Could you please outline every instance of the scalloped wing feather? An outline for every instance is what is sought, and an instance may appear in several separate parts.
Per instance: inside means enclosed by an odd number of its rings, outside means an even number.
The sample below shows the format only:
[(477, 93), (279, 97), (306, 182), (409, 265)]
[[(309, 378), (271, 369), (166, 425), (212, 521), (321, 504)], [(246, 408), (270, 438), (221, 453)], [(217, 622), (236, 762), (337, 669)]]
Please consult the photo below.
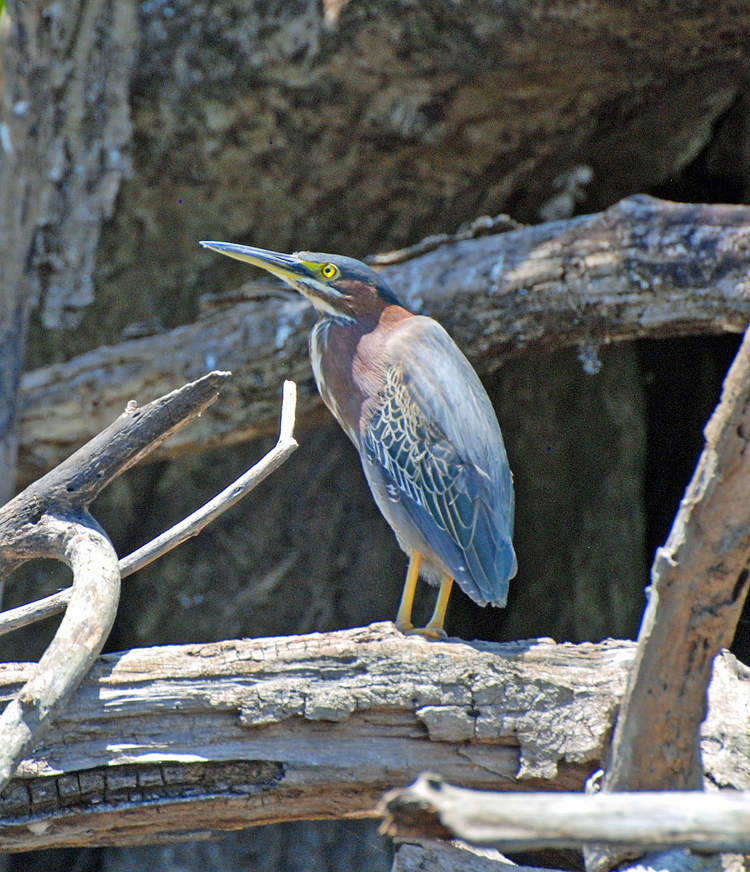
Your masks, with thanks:
[[(368, 461), (379, 466), (390, 500), (402, 502), (412, 522), (455, 576), (460, 586), (478, 603), (506, 604), (508, 581), (515, 573), (516, 561), (511, 542), (514, 511), (512, 481), (502, 438), (490, 401), (470, 364), (440, 325), (428, 318), (414, 317), (390, 336), (384, 382), (378, 407), (361, 434)], [(440, 371), (450, 375), (439, 383), (434, 377)]]

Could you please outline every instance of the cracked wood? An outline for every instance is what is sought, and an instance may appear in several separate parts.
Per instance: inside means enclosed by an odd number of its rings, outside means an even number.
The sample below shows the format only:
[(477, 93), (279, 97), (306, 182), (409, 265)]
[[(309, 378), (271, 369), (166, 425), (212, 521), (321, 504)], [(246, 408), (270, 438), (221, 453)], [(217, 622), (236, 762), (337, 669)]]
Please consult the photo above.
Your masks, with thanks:
[[(432, 315), (445, 325), (481, 373), (493, 372), (509, 357), (578, 344), (590, 346), (629, 339), (744, 330), (750, 319), (750, 207), (676, 204), (641, 196), (628, 198), (604, 212), (445, 245), (415, 259), (386, 268), (383, 273), (410, 310)], [(140, 401), (194, 379), (215, 366), (233, 370), (221, 408), (206, 413), (197, 425), (169, 442), (154, 458), (242, 441), (276, 431), (278, 383), (286, 377), (299, 382), (299, 422), (303, 424), (322, 411), (307, 360), (307, 338), (314, 319), (310, 306), (294, 295), (284, 299), (253, 300), (208, 313), (194, 323), (169, 332), (94, 350), (70, 361), (29, 372), (22, 378), (19, 473), (25, 482), (52, 467), (108, 423), (131, 398)]]
[[(506, 644), (431, 641), (401, 635), (390, 623), (332, 633), (145, 649), (101, 657), (64, 712), (0, 798), (0, 851), (57, 846), (148, 843), (158, 835), (190, 840), (217, 831), (284, 820), (371, 815), (385, 789), (410, 783), (423, 770), (439, 771), (456, 783), (479, 788), (581, 790), (588, 774), (599, 765), (635, 648), (629, 641), (560, 646), (546, 639)], [(750, 754), (745, 725), (750, 714), (750, 672), (728, 654), (716, 665), (709, 718), (704, 728), (704, 759), (708, 777), (722, 785), (745, 790), (750, 783)], [(13, 692), (24, 679), (28, 666), (8, 663), (0, 672), (4, 696)]]

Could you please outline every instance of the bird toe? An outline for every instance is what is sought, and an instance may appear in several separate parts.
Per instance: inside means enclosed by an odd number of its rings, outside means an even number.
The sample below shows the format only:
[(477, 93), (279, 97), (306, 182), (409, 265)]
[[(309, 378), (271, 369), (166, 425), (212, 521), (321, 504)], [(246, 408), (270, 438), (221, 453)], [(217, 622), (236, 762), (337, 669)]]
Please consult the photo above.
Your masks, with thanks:
[(449, 638), (442, 626), (431, 625), (429, 624), (422, 628), (412, 628), (408, 630), (402, 630), (405, 634), (412, 635), (420, 635), (428, 638), (445, 640)]

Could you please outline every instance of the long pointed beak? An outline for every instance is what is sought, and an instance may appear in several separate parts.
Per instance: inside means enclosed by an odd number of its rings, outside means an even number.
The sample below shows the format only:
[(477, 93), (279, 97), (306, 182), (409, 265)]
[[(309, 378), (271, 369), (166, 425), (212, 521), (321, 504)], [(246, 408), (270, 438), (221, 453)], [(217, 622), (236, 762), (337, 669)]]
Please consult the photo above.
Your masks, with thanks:
[(201, 241), (200, 245), (239, 260), (264, 269), (285, 280), (303, 279), (311, 276), (308, 269), (296, 255), (290, 255), (242, 245), (212, 241)]

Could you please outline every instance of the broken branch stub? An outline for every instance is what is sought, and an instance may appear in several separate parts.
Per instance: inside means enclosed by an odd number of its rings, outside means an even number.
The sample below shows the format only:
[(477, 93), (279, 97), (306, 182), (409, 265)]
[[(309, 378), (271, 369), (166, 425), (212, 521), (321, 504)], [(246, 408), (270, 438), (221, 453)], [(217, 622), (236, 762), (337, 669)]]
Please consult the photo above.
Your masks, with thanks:
[(606, 839), (609, 843), (629, 847), (636, 846), (643, 851), (686, 846), (698, 851), (747, 851), (750, 847), (750, 793), (731, 793), (655, 792), (582, 794), (542, 792), (522, 793), (499, 793), (459, 788), (447, 783), (439, 776), (425, 773), (410, 787), (390, 791), (384, 798), (380, 810), (385, 816), (383, 829), (388, 835), (406, 837), (427, 832), (445, 837), (457, 837), (474, 845), (499, 847), (505, 851), (547, 848), (572, 848)]

